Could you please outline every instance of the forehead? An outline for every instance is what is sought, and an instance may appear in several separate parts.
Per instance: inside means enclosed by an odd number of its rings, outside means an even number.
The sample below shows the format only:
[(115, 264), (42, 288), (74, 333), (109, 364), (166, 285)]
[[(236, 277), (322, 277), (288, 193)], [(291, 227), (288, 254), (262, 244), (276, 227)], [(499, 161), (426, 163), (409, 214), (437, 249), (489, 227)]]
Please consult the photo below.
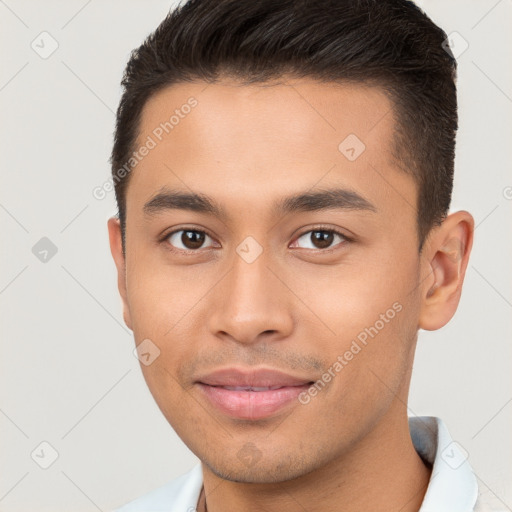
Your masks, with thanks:
[[(173, 136), (183, 138), (189, 135), (195, 138), (202, 136), (202, 147), (221, 150), (228, 144), (253, 136), (255, 144), (263, 140), (267, 144), (271, 142), (270, 136), (265, 140), (265, 133), (272, 136), (278, 133), (289, 142), (304, 143), (307, 139), (311, 144), (331, 145), (332, 140), (353, 132), (363, 140), (372, 133), (372, 141), (378, 136), (391, 136), (394, 128), (393, 108), (388, 98), (380, 88), (362, 84), (345, 84), (329, 82), (322, 83), (311, 79), (282, 79), (278, 81), (244, 85), (240, 82), (226, 79), (217, 83), (196, 82), (175, 84), (160, 91), (149, 99), (144, 107), (140, 127), (140, 135), (150, 133), (175, 115), (171, 122)], [(381, 140), (380, 150), (388, 149), (391, 140)], [(187, 106), (190, 102), (198, 103), (192, 109)], [(189, 130), (178, 129), (180, 125), (186, 125)]]
[(261, 84), (243, 85), (237, 81), (225, 79), (217, 83), (196, 82), (175, 84), (164, 89), (150, 98), (143, 109), (136, 149), (149, 144), (153, 147), (135, 165), (127, 195), (140, 211), (145, 201), (164, 186), (186, 188), (216, 196), (220, 202), (239, 200), (245, 207), (298, 190), (311, 189), (316, 184), (342, 186), (378, 200), (393, 199), (391, 189), (409, 189), (396, 192), (400, 195), (412, 193), (410, 200), (414, 202), (414, 184), (396, 165), (392, 156), (395, 121), (391, 102), (380, 88), (359, 84), (322, 83), (315, 80), (283, 80)]

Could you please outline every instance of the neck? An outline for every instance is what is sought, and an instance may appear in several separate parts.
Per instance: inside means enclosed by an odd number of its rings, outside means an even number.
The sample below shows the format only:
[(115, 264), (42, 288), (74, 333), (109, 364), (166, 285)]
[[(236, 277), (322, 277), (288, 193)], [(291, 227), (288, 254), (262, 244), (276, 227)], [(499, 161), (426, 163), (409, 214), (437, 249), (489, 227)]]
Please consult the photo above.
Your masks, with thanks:
[[(300, 509), (310, 512), (323, 512), (327, 510), (349, 512), (365, 510), (416, 512), (420, 509), (430, 478), (431, 470), (427, 468), (415, 450), (410, 435), (406, 410), (398, 401), (361, 441), (347, 453), (315, 471), (296, 479), (270, 484), (251, 484), (228, 481), (218, 477), (203, 463), (204, 494), (208, 512), (268, 511), (291, 512)], [(205, 510), (204, 503), (200, 501), (198, 511)]]

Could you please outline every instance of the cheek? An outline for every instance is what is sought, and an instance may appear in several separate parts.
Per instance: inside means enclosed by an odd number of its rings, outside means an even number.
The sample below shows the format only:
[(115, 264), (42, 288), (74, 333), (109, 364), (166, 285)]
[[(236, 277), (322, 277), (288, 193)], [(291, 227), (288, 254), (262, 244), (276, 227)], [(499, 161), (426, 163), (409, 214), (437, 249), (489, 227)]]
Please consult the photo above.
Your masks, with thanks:
[(348, 340), (355, 338), (361, 333), (363, 338), (367, 329), (374, 331), (375, 325), (379, 332), (390, 331), (389, 324), (396, 324), (395, 317), (404, 316), (403, 310), (408, 306), (408, 316), (413, 315), (411, 290), (415, 288), (418, 278), (417, 260), (411, 253), (400, 259), (395, 255), (383, 252), (373, 255), (372, 260), (358, 261), (349, 260), (337, 266), (325, 267), (313, 267), (307, 272), (291, 274), (285, 277), (291, 288), (302, 301), (296, 301), (297, 307), (305, 317), (312, 321), (303, 324), (304, 328), (315, 327), (322, 338), (336, 350), (340, 350)]
[(316, 276), (315, 282), (304, 282), (304, 290), (309, 289), (308, 304), (322, 321), (322, 336), (316, 336), (318, 343), (316, 347), (326, 363), (325, 371), (335, 375), (329, 388), (329, 398), (334, 402), (344, 402), (351, 411), (362, 411), (376, 406), (373, 402), (390, 393), (389, 388), (395, 392), (400, 385), (410, 364), (416, 338), (419, 309), (418, 295), (414, 291), (418, 277), (417, 259), (409, 255), (409, 259), (394, 265), (392, 257), (384, 258), (372, 265), (368, 264), (356, 271), (354, 266), (341, 269), (336, 273), (331, 269), (331, 277), (325, 280), (325, 284)]
[(322, 352), (327, 353), (330, 361), (320, 380), (329, 381), (305, 407), (311, 407), (310, 416), (323, 418), (322, 426), (314, 427), (319, 429), (319, 437), (328, 438), (339, 436), (340, 425), (343, 425), (344, 439), (359, 438), (363, 435), (384, 416), (394, 402), (403, 403), (407, 402), (408, 374), (414, 351), (414, 325), (408, 321), (408, 305), (402, 305), (402, 310), (391, 309), (387, 316), (388, 324), (384, 320), (368, 322), (366, 327), (361, 328), (354, 326), (352, 330), (355, 335), (338, 336), (336, 343), (326, 343)]
[(164, 265), (151, 267), (142, 264), (142, 260), (138, 260), (141, 264), (128, 270), (128, 296), (134, 336), (137, 345), (148, 338), (156, 346), (155, 350), (158, 355), (150, 365), (146, 366), (141, 361), (141, 368), (148, 387), (165, 416), (169, 418), (176, 406), (183, 398), (182, 383), (178, 382), (179, 371), (185, 362), (196, 360), (197, 342), (203, 335), (200, 316), (196, 314), (199, 303), (208, 290), (208, 284), (205, 279), (183, 278), (184, 272), (177, 272)]
[(150, 366), (141, 368), (147, 385), (156, 403), (164, 417), (189, 448), (193, 447), (197, 441), (206, 438), (208, 434), (207, 429), (212, 427), (208, 425), (208, 418), (205, 418), (205, 410), (199, 406), (197, 401), (192, 398), (191, 390), (183, 387), (176, 377), (177, 369), (169, 353), (163, 354)]
[(137, 340), (144, 337), (166, 340), (171, 338), (175, 329), (184, 327), (183, 320), (190, 329), (190, 323), (194, 321), (194, 310), (215, 281), (210, 282), (204, 271), (200, 276), (196, 276), (194, 270), (190, 267), (178, 268), (160, 263), (150, 262), (145, 263), (143, 258), (138, 258), (135, 264), (127, 267), (127, 292), (134, 333)]

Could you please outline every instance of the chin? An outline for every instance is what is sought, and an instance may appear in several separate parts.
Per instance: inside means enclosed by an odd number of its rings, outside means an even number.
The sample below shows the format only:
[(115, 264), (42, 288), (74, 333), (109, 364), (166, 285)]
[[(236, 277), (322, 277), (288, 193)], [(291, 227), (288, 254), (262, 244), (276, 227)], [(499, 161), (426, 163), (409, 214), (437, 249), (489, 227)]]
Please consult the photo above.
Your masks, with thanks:
[(305, 464), (304, 460), (272, 461), (272, 463), (260, 461), (248, 467), (236, 459), (236, 462), (230, 461), (223, 462), (222, 464), (211, 464), (207, 461), (202, 461), (209, 469), (213, 473), (218, 477), (229, 481), (239, 483), (262, 484), (272, 484), (286, 482), (303, 476), (309, 473), (315, 469), (313, 464)]

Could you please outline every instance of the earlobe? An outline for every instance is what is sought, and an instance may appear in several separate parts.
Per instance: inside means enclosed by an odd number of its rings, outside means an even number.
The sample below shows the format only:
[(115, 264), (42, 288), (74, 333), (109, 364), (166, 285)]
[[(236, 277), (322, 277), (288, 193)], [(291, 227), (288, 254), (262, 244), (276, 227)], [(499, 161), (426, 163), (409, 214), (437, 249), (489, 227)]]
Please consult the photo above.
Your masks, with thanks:
[(464, 278), (472, 246), (474, 227), (473, 217), (467, 212), (459, 211), (448, 216), (430, 239), (425, 254), (428, 266), (427, 271), (430, 275), (425, 281), (425, 285), (422, 290), (421, 309), (418, 327), (427, 330), (436, 330), (448, 323), (455, 313), (459, 302)]
[(116, 217), (110, 217), (107, 224), (109, 235), (109, 243), (112, 256), (117, 269), (118, 279), (118, 288), (123, 304), (123, 316), (125, 323), (131, 331), (132, 330), (132, 326), (129, 306), (127, 298), (126, 277), (126, 266), (125, 257), (122, 250), (121, 228), (119, 219)]

